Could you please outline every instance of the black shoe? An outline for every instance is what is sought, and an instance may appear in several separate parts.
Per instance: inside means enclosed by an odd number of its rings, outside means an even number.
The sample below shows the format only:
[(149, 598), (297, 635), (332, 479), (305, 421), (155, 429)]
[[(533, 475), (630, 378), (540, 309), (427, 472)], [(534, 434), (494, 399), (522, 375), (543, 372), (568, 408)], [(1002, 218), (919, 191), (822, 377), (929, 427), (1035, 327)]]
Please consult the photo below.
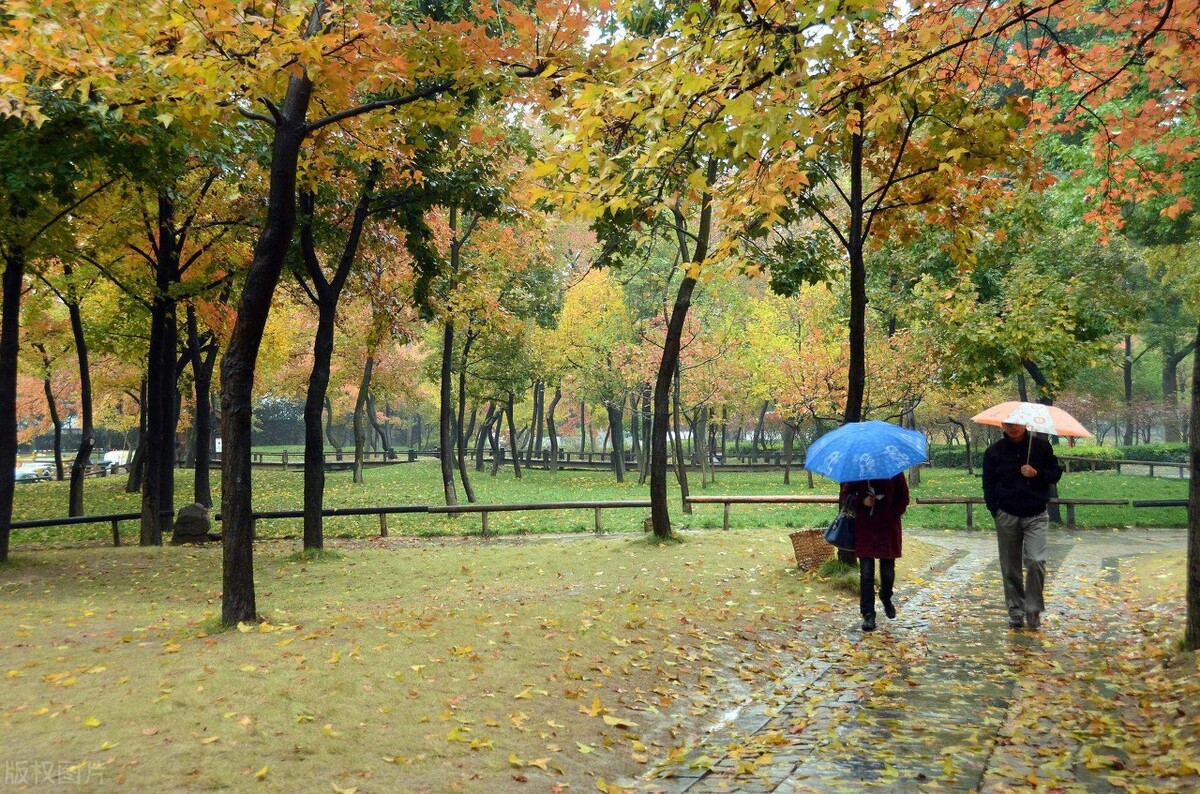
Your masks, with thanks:
[(886, 617), (893, 620), (896, 616), (896, 610), (894, 605), (891, 600), (884, 600), (883, 604)]
[(867, 632), (874, 631), (876, 628), (876, 623), (875, 614), (871, 613), (863, 616), (862, 627), (862, 631)]
[(1020, 616), (1010, 616), (1009, 624), (1010, 628), (1015, 629), (1020, 629), (1024, 628), (1024, 619)]
[(1031, 630), (1036, 630), (1040, 628), (1040, 612), (1026, 612), (1026, 623)]

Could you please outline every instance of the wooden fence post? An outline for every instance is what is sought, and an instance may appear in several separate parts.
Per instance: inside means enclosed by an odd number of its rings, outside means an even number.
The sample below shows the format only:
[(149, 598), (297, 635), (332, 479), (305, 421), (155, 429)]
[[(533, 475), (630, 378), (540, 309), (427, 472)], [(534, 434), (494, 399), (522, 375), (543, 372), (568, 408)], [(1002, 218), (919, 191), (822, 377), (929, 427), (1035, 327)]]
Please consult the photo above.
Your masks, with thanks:
[(965, 503), (966, 513), (966, 524), (968, 529), (972, 529), (974, 527), (973, 516), (973, 504), (969, 501)]
[(724, 503), (723, 526), (723, 530), (728, 531), (730, 527), (730, 517), (731, 505), (728, 501)]
[(386, 513), (379, 513), (380, 535), (382, 537), (387, 537), (388, 533)]
[(595, 525), (595, 531), (600, 534), (603, 530), (602, 528), (601, 517), (601, 507), (594, 507)]
[(113, 545), (119, 548), (120, 544), (120, 539), (118, 526), (118, 522), (115, 518), (111, 521)]
[(489, 533), (488, 522), (488, 511), (481, 511), (482, 535), (485, 537), (487, 537)]

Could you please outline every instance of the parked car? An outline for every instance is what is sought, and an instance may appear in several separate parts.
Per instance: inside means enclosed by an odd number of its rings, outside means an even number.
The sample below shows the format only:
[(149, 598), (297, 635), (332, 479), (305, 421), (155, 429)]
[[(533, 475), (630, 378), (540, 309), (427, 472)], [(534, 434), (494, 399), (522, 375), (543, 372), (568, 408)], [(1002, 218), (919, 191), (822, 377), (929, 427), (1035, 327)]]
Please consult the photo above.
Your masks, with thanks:
[(51, 479), (51, 474), (50, 470), (35, 466), (18, 466), (15, 470), (15, 482), (36, 482)]
[(111, 450), (103, 454), (102, 464), (109, 474), (115, 474), (123, 467), (128, 466), (130, 460), (131, 454), (129, 450)]

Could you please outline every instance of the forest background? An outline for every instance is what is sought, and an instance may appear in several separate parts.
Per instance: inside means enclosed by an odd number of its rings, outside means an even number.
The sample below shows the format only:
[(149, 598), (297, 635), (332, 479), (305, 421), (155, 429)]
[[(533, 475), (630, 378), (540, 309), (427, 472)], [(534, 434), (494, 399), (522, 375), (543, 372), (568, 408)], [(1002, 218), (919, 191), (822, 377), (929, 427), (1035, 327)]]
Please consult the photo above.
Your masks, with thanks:
[[(980, 437), (968, 417), (993, 402), (1018, 397), (1066, 406), (1104, 441), (1181, 443), (1196, 468), (1197, 229), (1196, 2), (846, 4), (527, 4), (136, 2), (119, 7), (11, 0), (0, 9), (0, 251), (4, 265), (0, 364), (0, 560), (8, 556), (19, 446), (51, 432), (71, 485), (67, 513), (84, 514), (86, 473), (102, 429), (104, 447), (137, 443), (131, 483), (142, 495), (141, 543), (159, 544), (172, 527), (180, 440), (196, 472), (189, 500), (220, 507), (225, 528), (224, 620), (254, 619), (250, 451), (255, 419), (303, 403), (305, 548), (321, 548), (326, 446), (414, 445), (421, 428), (436, 427), (444, 501), (472, 500), (466, 441), (557, 453), (561, 437), (603, 425), (619, 479), (626, 443), (650, 489), (654, 533), (668, 538), (668, 441), (687, 427), (700, 465), (733, 433), (759, 448), (772, 423), (788, 449), (845, 420), (894, 419), (952, 443)], [(1188, 635), (1200, 644), (1200, 554), (1194, 554), (1196, 604)], [(208, 486), (218, 427), (221, 495)], [(60, 434), (66, 421), (79, 430), (64, 450)]]

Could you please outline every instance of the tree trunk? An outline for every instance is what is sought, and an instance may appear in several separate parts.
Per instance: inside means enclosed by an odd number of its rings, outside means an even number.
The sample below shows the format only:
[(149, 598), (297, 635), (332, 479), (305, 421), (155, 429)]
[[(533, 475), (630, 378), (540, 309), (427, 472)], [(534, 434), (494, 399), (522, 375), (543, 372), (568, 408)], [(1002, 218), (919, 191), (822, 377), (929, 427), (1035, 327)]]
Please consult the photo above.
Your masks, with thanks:
[(688, 498), (690, 494), (687, 469), (683, 446), (680, 420), (681, 416), (680, 395), (681, 386), (680, 381), (680, 371), (677, 358), (672, 393), (672, 409), (671, 413), (673, 426), (675, 453), (676, 475), (680, 488), (681, 506), (684, 514), (692, 514), (692, 509)]
[(625, 469), (623, 436), (624, 406), (607, 400), (605, 405), (608, 415), (610, 436), (612, 440), (611, 469), (618, 483), (624, 483)]
[(561, 384), (556, 384), (555, 394), (547, 409), (546, 422), (547, 434), (550, 444), (548, 467), (549, 471), (553, 473), (558, 471), (559, 441), (554, 413), (562, 395)]
[[(79, 447), (71, 468), (71, 477), (69, 499), (69, 516), (80, 516), (84, 514), (84, 487), (87, 468), (95, 443), (95, 437), (93, 420), (92, 393), (87, 345), (78, 301), (73, 299), (67, 306), (78, 359), (80, 383), (79, 403), (81, 418), (81, 437)], [(70, 265), (64, 263), (64, 269), (69, 281), (71, 273)]]
[(711, 471), (711, 449), (708, 442), (709, 436), (708, 430), (710, 409), (706, 404), (698, 409), (694, 433), (694, 440), (701, 473), (701, 482), (702, 488), (706, 487)]
[(475, 464), (476, 471), (483, 471), (484, 467), (484, 447), (490, 437), (490, 433), (492, 425), (495, 420), (496, 408), (494, 401), (489, 401), (487, 412), (483, 422), (478, 431), (475, 453)]
[(196, 314), (193, 306), (189, 305), (187, 309), (189, 344), (193, 356), (192, 361), (195, 395), (195, 440), (194, 495), (195, 502), (211, 508), (213, 503), (211, 489), (212, 411), (211, 396), (212, 378), (218, 351), (218, 345), (214, 334), (205, 334), (203, 341), (198, 331)]
[[(846, 403), (844, 417), (845, 423), (861, 421), (865, 391), (865, 356), (866, 276), (864, 254), (863, 136), (860, 131), (851, 134), (849, 216), (846, 240), (846, 245), (849, 261), (849, 276), (850, 298), (848, 330), (849, 336), (849, 355)], [(853, 107), (861, 113), (863, 108), (862, 102), (855, 102)]]
[(641, 411), (640, 402), (642, 393), (638, 390), (631, 393), (630, 398), (630, 451), (634, 462), (634, 466), (641, 470), (641, 451), (642, 447), (640, 438), (641, 432), (640, 421)]
[(587, 451), (587, 434), (586, 411), (586, 405), (584, 401), (581, 401), (579, 414), (580, 428), (580, 452), (583, 453)]
[[(326, 443), (335, 450), (337, 459), (341, 461), (342, 455), (342, 448), (341, 439), (335, 435), (333, 425), (334, 410), (330, 399), (327, 392), (324, 398), (324, 411), (325, 419), (324, 430)], [(322, 465), (323, 463), (323, 454), (322, 456)]]
[[(849, 335), (849, 357), (846, 404), (843, 419), (844, 423), (862, 421), (865, 390), (865, 349), (866, 281), (863, 230), (863, 138), (860, 132), (851, 135), (849, 218), (846, 243), (849, 261), (850, 300), (848, 329)], [(853, 565), (858, 560), (853, 552), (838, 549), (838, 560)], [(863, 104), (855, 102), (855, 107), (861, 112)]]
[(789, 420), (784, 422), (783, 440), (785, 464), (784, 477), (783, 481), (785, 485), (790, 485), (790, 472), (792, 466), (796, 428), (792, 421)]
[(728, 407), (723, 405), (721, 413), (720, 442), (720, 458), (723, 463), (726, 458), (726, 451), (728, 420)]
[[(366, 416), (377, 437), (383, 450), (385, 460), (392, 460), (396, 457), (387, 426), (379, 422), (375, 396), (368, 391)], [(385, 417), (386, 415), (386, 403), (385, 405)]]
[[(667, 498), (667, 433), (670, 416), (669, 406), (670, 392), (678, 367), (683, 327), (697, 281), (690, 274), (691, 268), (683, 274), (668, 321), (662, 356), (656, 376), (653, 402), (654, 410), (651, 445), (650, 479), (651, 521), (654, 534), (658, 539), (669, 539), (672, 534)], [(711, 194), (706, 190), (701, 199), (701, 209), (692, 257), (680, 258), (700, 266), (707, 256), (712, 218)], [(685, 253), (686, 247), (682, 212), (676, 208), (675, 213), (677, 232), (681, 254)], [(717, 173), (717, 159), (710, 158), (706, 172), (707, 186), (714, 185)]]
[[(1133, 373), (1132, 338), (1129, 334), (1124, 336), (1124, 344), (1123, 376), (1124, 388), (1124, 397), (1126, 417), (1124, 436), (1124, 445), (1128, 447), (1133, 445), (1134, 426), (1132, 413), (1133, 403)], [(1164, 403), (1166, 396), (1164, 391)]]
[(17, 420), (16, 411), (19, 346), (20, 302), (26, 264), (24, 248), (13, 246), (5, 252), (5, 269), (0, 281), (3, 291), (0, 301), (0, 562), (8, 561), (14, 494), (17, 445)]
[[(238, 305), (235, 324), (222, 361), (221, 373), (222, 463), (223, 574), (222, 621), (228, 625), (257, 620), (253, 567), (254, 523), (252, 501), (251, 456), (253, 385), (257, 358), (271, 303), (295, 227), (297, 172), (300, 149), (307, 134), (306, 117), (313, 86), (307, 74), (291, 74), (285, 98), (276, 113), (265, 222), (248, 269)], [(310, 30), (318, 23), (325, 4), (318, 1), (310, 21)]]
[(152, 301), (149, 352), (147, 360), (147, 400), (144, 407), (147, 421), (147, 460), (142, 495), (140, 546), (160, 545), (171, 529), (173, 517), (177, 380), (175, 370), (178, 344), (177, 307), (174, 289), (181, 279), (179, 247), (181, 240), (175, 221), (175, 203), (165, 189), (158, 192), (157, 248), (154, 265), (156, 279), (154, 296)]
[(1192, 344), (1193, 358), (1189, 453), (1191, 469), (1189, 483), (1186, 599), (1187, 609), (1186, 613), (1185, 646), (1190, 651), (1200, 650), (1200, 323)]
[(641, 455), (638, 462), (639, 468), (639, 485), (644, 485), (649, 477), (650, 463), (653, 408), (651, 385), (647, 382), (642, 386), (641, 415)]
[(1164, 349), (1161, 382), (1162, 386), (1164, 415), (1164, 441), (1177, 444), (1182, 438), (1181, 418), (1179, 410), (1178, 391), (1178, 367), (1197, 346), (1194, 341), (1179, 351)]
[(366, 360), (356, 400), (353, 421), (355, 445), (353, 472), (353, 482), (357, 484), (364, 484), (363, 474), (364, 452), (368, 435), (365, 415), (367, 398), (374, 365), (373, 355), (368, 354)]
[(757, 422), (752, 436), (750, 462), (753, 464), (756, 460), (757, 455), (759, 451), (763, 452), (765, 461), (766, 454), (765, 431), (765, 417), (770, 407), (770, 400), (764, 400), (761, 406)]
[(544, 427), (543, 421), (545, 408), (545, 384), (542, 380), (535, 385), (535, 397), (533, 427), (536, 429), (531, 433), (532, 438), (531, 453), (528, 465), (532, 465), (535, 457), (540, 459), (542, 456), (544, 441), (543, 431)]
[[(464, 427), (466, 400), (466, 385), (467, 367), (469, 359), (469, 350), (475, 337), (469, 327), (464, 339), (461, 363), (458, 379), (458, 399), (456, 429), (454, 437), (457, 465), (467, 501), (474, 504), (476, 500), (469, 478), (466, 462), (466, 444), (471, 430)], [(472, 423), (475, 418), (472, 414)]]
[(62, 458), (62, 420), (58, 413), (56, 401), (52, 389), (51, 366), (52, 362), (41, 342), (31, 345), (40, 353), (43, 364), (43, 387), (47, 402), (47, 406), (53, 429), (53, 448), (56, 472), (56, 479), (61, 482), (64, 478), (64, 468)]
[(504, 408), (500, 407), (493, 421), (488, 439), (492, 452), (492, 465), (489, 474), (494, 478), (498, 473), (499, 467), (503, 461), (503, 456), (500, 441), (504, 416)]
[(458, 504), (455, 480), (455, 461), (454, 450), (452, 377), (454, 338), (454, 322), (448, 319), (443, 326), (442, 352), (439, 379), (439, 458), (445, 504), (451, 506)]
[(146, 380), (143, 376), (140, 389), (139, 408), (139, 425), (138, 440), (128, 466), (128, 479), (125, 489), (125, 493), (136, 493), (140, 492), (144, 478), (144, 474), (146, 455), (146, 413), (145, 409), (146, 399)]
[(514, 471), (514, 476), (518, 479), (522, 478), (518, 451), (519, 447), (517, 441), (517, 437), (513, 415), (514, 409), (514, 396), (510, 391), (507, 402), (504, 407), (504, 414), (506, 418), (509, 432), (509, 448), (512, 452), (512, 459)]

